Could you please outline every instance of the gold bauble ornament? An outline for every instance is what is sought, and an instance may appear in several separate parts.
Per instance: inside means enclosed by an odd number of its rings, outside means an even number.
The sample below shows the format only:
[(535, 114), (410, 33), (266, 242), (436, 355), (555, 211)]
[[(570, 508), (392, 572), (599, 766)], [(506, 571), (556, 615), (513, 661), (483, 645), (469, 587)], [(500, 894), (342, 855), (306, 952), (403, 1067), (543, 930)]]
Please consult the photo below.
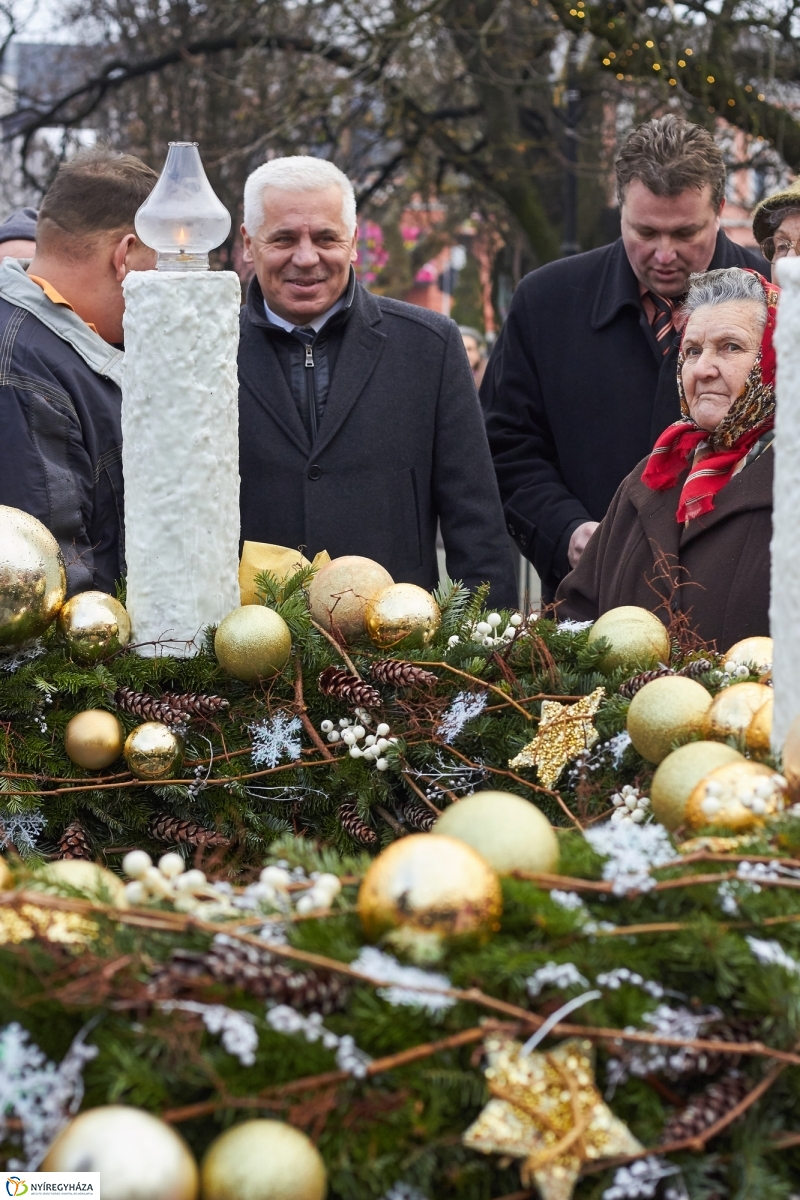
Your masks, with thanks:
[(743, 755), (733, 748), (723, 743), (711, 741), (695, 741), (679, 747), (664, 758), (654, 774), (650, 792), (651, 808), (655, 819), (672, 832), (684, 823), (686, 806), (690, 795), (698, 783), (718, 767), (728, 763), (745, 761)]
[(601, 638), (610, 644), (601, 661), (602, 669), (609, 672), (621, 666), (629, 668), (650, 669), (661, 663), (668, 663), (670, 656), (670, 640), (665, 626), (652, 612), (637, 606), (620, 606), (607, 611), (595, 622), (587, 637), (589, 646)]
[(228, 1130), (213, 1141), (204, 1158), (201, 1167), (202, 1200), (325, 1200), (327, 1192), (327, 1174), (323, 1159), (311, 1140), (299, 1130), (280, 1121), (262, 1119), (247, 1121)]
[(80, 592), (66, 602), (60, 610), (57, 623), (59, 632), (67, 643), (71, 656), (78, 661), (89, 663), (97, 662), (113, 654), (129, 644), (131, 635), (131, 623), (126, 609), (115, 597), (100, 591)]
[(0, 857), (0, 891), (7, 890), (11, 888), (13, 884), (13, 877), (10, 869), (4, 858)]
[(380, 564), (370, 559), (351, 555), (333, 559), (316, 573), (309, 586), (308, 595), (310, 611), (313, 620), (340, 640), (349, 643), (365, 636), (366, 609), (370, 601), (394, 582), (388, 571)]
[(454, 838), (430, 833), (408, 836), (390, 845), (371, 864), (361, 884), (358, 896), (358, 911), (366, 937), (375, 942), (384, 935), (397, 946), (408, 948), (419, 959), (429, 950), (432, 957), (450, 940), (485, 942), (498, 927), (502, 908), (502, 894), (497, 876), (485, 860), (470, 846)]
[(744, 682), (737, 684), (733, 684), (719, 692), (714, 699), (709, 712), (709, 733), (714, 737), (721, 738), (734, 737), (743, 741), (753, 718), (762, 706), (773, 697), (772, 689), (761, 683)]
[(104, 710), (84, 710), (69, 721), (64, 734), (64, 748), (71, 761), (86, 770), (100, 770), (110, 765), (122, 754), (124, 735), (123, 727), (115, 715)]
[(773, 662), (773, 638), (766, 636), (754, 636), (739, 640), (723, 657), (723, 663), (727, 670), (729, 662), (732, 669), (739, 666), (754, 666), (756, 674), (762, 676), (771, 671)]
[[(19, 880), (19, 887), (27, 892), (40, 891), (73, 898), (86, 898), (96, 903), (108, 904), (116, 908), (128, 908), (128, 902), (123, 881), (108, 870), (97, 864), (83, 860), (58, 860), (38, 868), (32, 875)], [(0, 907), (0, 945), (8, 943), (19, 944), (35, 937), (55, 943), (70, 945), (84, 945), (94, 940), (99, 932), (95, 921), (80, 913), (55, 909), (25, 902), (17, 908)]]
[(746, 732), (746, 744), (751, 753), (757, 757), (766, 757), (772, 753), (771, 739), (774, 704), (774, 698), (772, 694), (755, 713), (752, 718)]
[(571, 705), (549, 700), (542, 701), (540, 719), (536, 735), (508, 764), (514, 770), (535, 766), (540, 781), (545, 788), (553, 788), (566, 764), (595, 744), (599, 735), (593, 724), (593, 718), (605, 697), (605, 687), (600, 687)]
[(558, 871), (559, 847), (556, 835), (545, 815), (532, 803), (513, 793), (488, 790), (475, 793), (452, 804), (434, 824), (434, 834), (455, 838), (474, 848), (496, 872), (502, 875), (520, 871), (539, 873), (552, 873)]
[(707, 717), (713, 699), (703, 686), (696, 681), (679, 676), (665, 676), (650, 682), (636, 692), (629, 707), (627, 719), (627, 731), (636, 750), (644, 758), (653, 763), (660, 763), (669, 753), (678, 739), (705, 732)]
[(281, 671), (289, 659), (292, 645), (289, 627), (280, 615), (271, 608), (251, 604), (235, 609), (224, 618), (216, 631), (214, 645), (216, 655), (222, 667), (231, 675), (245, 683), (273, 677)]
[(789, 792), (794, 802), (800, 801), (800, 716), (796, 716), (791, 722), (783, 748), (782, 759), (783, 773), (787, 780)]
[(197, 1200), (200, 1176), (195, 1160), (185, 1141), (172, 1126), (137, 1108), (119, 1105), (111, 1105), (91, 1109), (80, 1114), (55, 1139), (39, 1169), (46, 1172), (99, 1172), (102, 1200)]
[(763, 764), (745, 760), (731, 763), (718, 767), (696, 785), (686, 805), (686, 822), (690, 828), (697, 829), (710, 825), (724, 826), (735, 832), (741, 832), (763, 823), (765, 818), (780, 813), (784, 807), (786, 791), (784, 778)]
[(416, 584), (400, 583), (386, 588), (368, 603), (366, 611), (366, 627), (371, 640), (381, 648), (390, 648), (407, 639), (409, 648), (426, 646), (433, 638), (441, 623), (441, 612), (432, 595)]
[(26, 887), (52, 889), (64, 894), (73, 891), (77, 891), (98, 902), (112, 905), (117, 908), (129, 908), (123, 880), (108, 869), (89, 861), (77, 859), (64, 859), (50, 862), (37, 870), (32, 880)]
[(127, 764), (132, 773), (142, 780), (153, 781), (168, 779), (174, 777), (183, 760), (184, 748), (183, 738), (176, 732), (160, 722), (150, 721), (137, 726), (128, 736), (124, 745), (124, 756)]
[(241, 605), (262, 605), (263, 601), (256, 588), (256, 578), (260, 573), (269, 572), (282, 581), (291, 577), (302, 567), (308, 567), (312, 564), (300, 551), (277, 545), (244, 540), (238, 573)]
[(12, 507), (0, 505), (0, 646), (15, 646), (42, 634), (55, 618), (66, 597), (66, 572), (64, 560), (56, 539), (42, 523), (29, 514)]

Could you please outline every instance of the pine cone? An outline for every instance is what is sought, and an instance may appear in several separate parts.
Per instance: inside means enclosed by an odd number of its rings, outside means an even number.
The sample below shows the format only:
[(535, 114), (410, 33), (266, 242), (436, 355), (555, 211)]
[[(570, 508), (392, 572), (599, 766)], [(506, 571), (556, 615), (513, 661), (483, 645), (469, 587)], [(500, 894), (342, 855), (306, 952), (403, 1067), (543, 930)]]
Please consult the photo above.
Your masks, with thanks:
[(683, 1108), (673, 1113), (664, 1125), (660, 1140), (664, 1144), (701, 1135), (740, 1102), (747, 1093), (749, 1086), (747, 1079), (740, 1071), (733, 1070), (708, 1085)]
[(229, 701), (219, 696), (213, 694), (183, 693), (164, 693), (160, 698), (162, 703), (168, 704), (173, 711), (185, 717), (193, 715), (204, 718), (210, 718), (230, 707)]
[(433, 686), (438, 682), (437, 676), (433, 673), (413, 664), (399, 660), (386, 659), (373, 662), (371, 669), (371, 676), (376, 682), (395, 687)]
[(350, 987), (342, 977), (315, 969), (300, 970), (291, 964), (278, 960), (268, 951), (238, 941), (223, 934), (216, 936), (206, 954), (179, 949), (174, 950), (169, 961), (153, 973), (149, 987), (151, 994), (170, 995), (208, 977), (216, 981), (245, 991), (261, 999), (268, 999), (300, 1009), (325, 1015), (345, 1006)]
[(678, 675), (690, 678), (696, 678), (713, 669), (713, 663), (709, 660), (705, 658), (698, 658), (675, 672)]
[(156, 840), (174, 844), (184, 843), (196, 846), (227, 846), (231, 843), (229, 839), (216, 832), (191, 821), (181, 819), (168, 814), (159, 814), (152, 819), (149, 828), (149, 835)]
[(80, 821), (76, 819), (64, 830), (58, 841), (58, 859), (79, 859), (92, 861), (94, 856), (84, 829)]
[(631, 678), (621, 685), (618, 691), (619, 695), (631, 699), (643, 687), (648, 683), (659, 678), (675, 674), (671, 668), (663, 666), (655, 669), (643, 672)]
[(417, 800), (407, 800), (403, 806), (403, 816), (406, 822), (414, 829), (427, 833), (433, 826), (437, 818), (435, 813)]
[(176, 713), (172, 707), (162, 699), (155, 698), (145, 693), (140, 693), (129, 687), (121, 686), (116, 691), (114, 697), (117, 707), (146, 721), (157, 721), (167, 725), (172, 725), (184, 722), (186, 718), (180, 714)]
[(345, 670), (330, 666), (320, 674), (318, 684), (320, 691), (323, 695), (334, 696), (352, 704), (367, 708), (377, 706), (382, 703), (381, 697), (376, 689)]
[(339, 807), (339, 818), (342, 826), (353, 839), (362, 844), (370, 846), (378, 844), (378, 834), (362, 820), (358, 814), (357, 807), (354, 801), (345, 801)]

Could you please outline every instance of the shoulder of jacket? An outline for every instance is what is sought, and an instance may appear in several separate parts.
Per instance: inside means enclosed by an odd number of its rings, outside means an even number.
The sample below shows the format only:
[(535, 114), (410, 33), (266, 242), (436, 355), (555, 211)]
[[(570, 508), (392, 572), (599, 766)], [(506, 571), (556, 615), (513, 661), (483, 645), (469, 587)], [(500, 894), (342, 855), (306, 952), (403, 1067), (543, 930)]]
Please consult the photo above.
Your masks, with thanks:
[(618, 243), (614, 242), (598, 248), (551, 262), (533, 270), (523, 277), (513, 295), (523, 300), (544, 298), (551, 300), (561, 292), (579, 286), (584, 289), (595, 278), (599, 279), (605, 270), (609, 260), (618, 251)]
[(454, 324), (450, 318), (425, 308), (389, 297), (379, 296), (370, 293), (371, 298), (378, 306), (382, 315), (412, 322), (430, 330), (446, 341), (451, 335)]

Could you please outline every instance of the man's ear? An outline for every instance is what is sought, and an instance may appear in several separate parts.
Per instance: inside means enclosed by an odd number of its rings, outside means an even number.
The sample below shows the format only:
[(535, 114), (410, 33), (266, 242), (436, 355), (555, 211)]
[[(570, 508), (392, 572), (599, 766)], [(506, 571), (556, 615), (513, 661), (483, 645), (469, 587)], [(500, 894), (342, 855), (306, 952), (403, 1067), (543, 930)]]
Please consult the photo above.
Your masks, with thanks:
[(243, 241), (243, 262), (249, 265), (253, 265), (252, 246), (252, 239), (248, 233), (244, 224), (241, 224), (241, 233)]
[(350, 262), (353, 263), (357, 260), (358, 254), (358, 248), (359, 226), (356, 225), (353, 236), (350, 254)]
[(135, 233), (127, 233), (121, 238), (113, 248), (112, 259), (112, 264), (114, 269), (117, 282), (121, 283), (127, 274), (129, 269), (126, 261), (131, 248), (136, 244), (138, 240)]

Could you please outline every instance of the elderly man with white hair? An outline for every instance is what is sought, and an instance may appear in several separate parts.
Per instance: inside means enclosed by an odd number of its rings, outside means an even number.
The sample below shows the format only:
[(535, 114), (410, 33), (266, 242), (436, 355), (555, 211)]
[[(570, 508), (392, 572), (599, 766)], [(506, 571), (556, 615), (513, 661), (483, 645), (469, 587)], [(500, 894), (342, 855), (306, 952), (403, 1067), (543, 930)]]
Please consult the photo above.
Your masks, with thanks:
[(471, 587), (490, 582), (492, 602), (499, 607), (516, 605), (516, 585), (503, 516), (474, 383), (457, 325), (442, 315), (392, 299), (372, 295), (357, 282), (353, 266), (357, 256), (356, 201), (350, 180), (334, 165), (318, 158), (298, 156), (273, 160), (259, 167), (247, 180), (244, 196), (244, 258), (256, 268), (243, 310), (240, 351), (240, 446), (242, 538), (303, 549), (309, 557), (324, 549), (334, 557), (353, 553), (379, 561), (396, 580), (432, 588), (437, 584), (436, 525), (441, 524), (449, 574)]

